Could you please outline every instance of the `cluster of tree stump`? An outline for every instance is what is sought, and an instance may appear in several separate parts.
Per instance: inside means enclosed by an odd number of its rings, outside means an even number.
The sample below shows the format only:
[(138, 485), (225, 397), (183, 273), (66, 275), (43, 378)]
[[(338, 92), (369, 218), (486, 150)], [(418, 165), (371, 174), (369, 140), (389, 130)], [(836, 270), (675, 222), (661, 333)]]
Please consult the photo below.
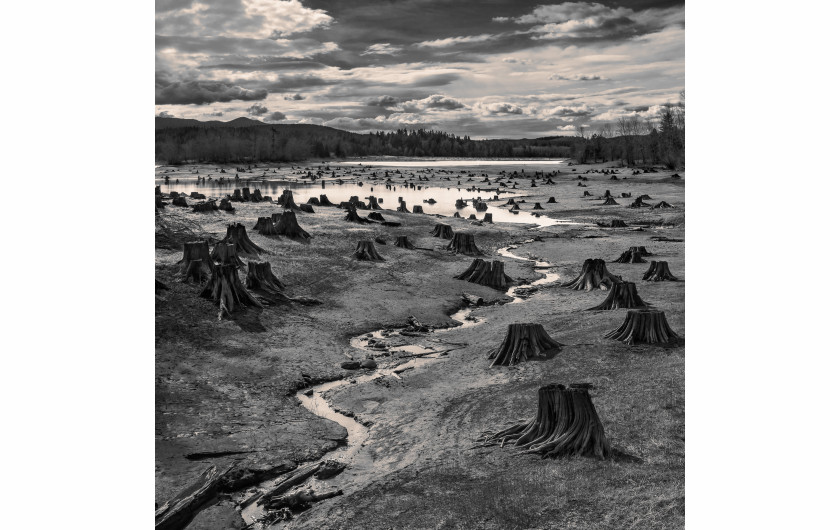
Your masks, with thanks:
[(550, 337), (541, 324), (527, 323), (513, 323), (508, 326), (506, 337), (499, 347), (491, 350), (489, 357), (492, 361), (490, 366), (509, 366), (538, 357), (545, 357), (558, 351), (562, 345)]
[(455, 277), (457, 279), (502, 290), (506, 289), (508, 284), (512, 283), (514, 280), (509, 276), (504, 273), (504, 263), (497, 260), (490, 262), (476, 257), (466, 271)]
[(565, 386), (561, 384), (546, 385), (538, 389), (537, 414), (530, 420), (496, 432), (487, 432), (479, 442), (481, 446), (510, 445), (520, 450), (521, 454), (540, 454), (544, 458), (555, 458), (571, 456), (591, 457), (603, 460), (612, 456), (611, 448), (596, 410), (589, 394), (592, 385), (584, 383)]
[(600, 259), (586, 259), (582, 267), (580, 274), (574, 280), (561, 284), (561, 287), (566, 287), (575, 290), (580, 290), (589, 291), (593, 289), (598, 289), (605, 290), (610, 289), (613, 283), (622, 281), (621, 276), (612, 275), (607, 269), (604, 260)]

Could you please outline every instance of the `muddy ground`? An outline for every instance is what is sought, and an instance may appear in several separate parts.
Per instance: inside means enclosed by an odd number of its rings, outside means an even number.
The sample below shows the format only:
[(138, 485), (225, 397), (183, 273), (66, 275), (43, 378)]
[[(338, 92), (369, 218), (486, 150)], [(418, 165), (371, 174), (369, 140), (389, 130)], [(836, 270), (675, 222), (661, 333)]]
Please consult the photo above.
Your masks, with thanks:
[[(684, 347), (629, 346), (601, 338), (622, 323), (625, 311), (589, 312), (607, 295), (604, 291), (581, 292), (560, 288), (558, 283), (545, 285), (522, 303), (484, 306), (473, 312), (484, 324), (447, 331), (444, 340), (464, 346), (431, 363), (402, 373), (401, 378), (344, 386), (326, 394), (331, 404), (371, 426), (359, 459), (370, 481), (281, 524), (294, 528), (675, 528), (684, 524)], [(211, 465), (223, 467), (233, 464), (247, 476), (267, 478), (328, 453), (344, 441), (346, 429), (306, 411), (294, 396), (295, 391), (318, 382), (358, 374), (340, 369), (340, 362), (369, 355), (349, 346), (349, 338), (385, 327), (402, 326), (410, 315), (430, 326), (448, 326), (464, 292), (479, 295), (489, 302), (507, 299), (502, 292), (453, 279), (473, 258), (444, 252), (447, 241), (430, 237), (431, 228), (440, 221), (474, 234), (478, 246), (487, 252), (540, 235), (543, 240), (522, 244), (512, 252), (550, 262), (563, 282), (576, 277), (585, 258), (615, 259), (630, 246), (645, 245), (656, 260), (667, 260), (674, 275), (685, 280), (684, 242), (652, 240), (653, 236), (684, 240), (684, 180), (669, 179), (670, 172), (633, 176), (624, 168), (615, 181), (604, 175), (588, 174), (587, 187), (578, 187), (577, 175), (597, 166), (564, 167), (553, 184), (530, 188), (521, 180), (524, 216), (535, 200), (543, 205), (545, 215), (584, 223), (531, 230), (529, 225), (496, 223), (479, 226), (466, 220), (383, 211), (385, 218), (403, 223), (400, 227), (349, 224), (340, 209), (315, 207), (316, 214), (297, 213), (299, 222), (314, 237), (309, 245), (260, 235), (251, 229), (258, 218), (281, 210), (276, 204), (236, 203), (237, 212), (200, 214), (167, 205), (164, 215), (195, 220), (216, 239), (223, 238), (228, 222), (243, 222), (254, 242), (270, 252), (264, 258), (287, 285), (287, 294), (318, 299), (322, 305), (280, 305), (219, 321), (212, 302), (198, 298), (199, 287), (178, 282), (180, 250), (156, 248), (156, 277), (172, 288), (156, 306), (156, 502), (161, 504)], [(533, 414), (537, 388), (546, 383), (593, 382), (592, 398), (611, 444), (638, 460), (601, 462), (587, 459), (543, 460), (536, 456), (514, 457), (508, 448), (471, 449), (478, 433)], [(553, 359), (506, 368), (490, 368), (486, 352), (500, 343), (510, 322), (538, 322), (565, 347)], [(684, 335), (684, 282), (642, 282), (647, 265), (608, 263), (609, 271), (637, 284), (640, 297), (664, 311), (675, 332)], [(193, 521), (191, 528), (238, 527), (233, 501), (223, 501)], [(351, 257), (357, 241), (380, 235), (389, 243), (378, 247), (386, 262), (358, 262)], [(509, 275), (524, 282), (542, 277), (529, 262), (497, 256)], [(652, 205), (663, 199), (677, 208), (664, 210), (631, 209), (619, 193), (650, 194)], [(602, 201), (580, 198), (584, 189), (597, 196), (609, 188), (621, 206), (601, 206)], [(403, 250), (392, 245), (397, 235), (408, 235), (415, 245), (435, 250)], [(624, 219), (630, 229), (599, 229), (593, 222)], [(469, 168), (495, 177), (499, 168)], [(376, 360), (382, 366), (399, 362), (380, 355)], [(423, 185), (451, 185), (435, 179)], [(295, 195), (299, 203), (304, 201), (312, 194)]]

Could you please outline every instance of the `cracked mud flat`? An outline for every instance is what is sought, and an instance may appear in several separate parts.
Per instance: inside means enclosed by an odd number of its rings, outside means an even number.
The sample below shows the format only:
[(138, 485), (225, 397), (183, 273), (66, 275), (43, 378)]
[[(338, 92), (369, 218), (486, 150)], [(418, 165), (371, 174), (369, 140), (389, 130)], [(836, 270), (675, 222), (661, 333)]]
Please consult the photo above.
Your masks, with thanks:
[[(417, 246), (442, 247), (447, 242), (426, 236), (437, 221), (474, 232), (478, 246), (487, 251), (515, 244), (512, 255), (542, 259), (557, 267), (547, 269), (503, 253), (492, 256), (503, 259), (509, 276), (532, 282), (553, 274), (564, 281), (576, 276), (585, 257), (602, 257), (612, 272), (636, 283), (642, 298), (664, 310), (673, 329), (683, 335), (683, 283), (640, 281), (647, 264), (609, 264), (628, 246), (641, 245), (669, 263), (673, 274), (684, 279), (683, 242), (653, 242), (651, 235), (682, 239), (683, 184), (670, 182), (661, 174), (615, 182), (589, 174), (588, 188), (577, 187), (574, 174), (551, 178), (558, 184), (524, 189), (526, 203), (541, 202), (547, 215), (584, 223), (540, 228), (497, 223), (480, 227), (459, 219), (381, 212), (405, 224), (393, 229), (344, 223), (339, 209), (316, 208), (316, 214), (298, 214), (299, 223), (317, 238), (309, 247), (250, 234), (259, 211), (276, 211), (278, 206), (243, 204), (240, 211), (253, 241), (277, 253), (268, 257), (293, 295), (320, 298), (324, 306), (267, 308), (257, 316), (265, 331), (253, 334), (232, 321), (216, 322), (212, 304), (196, 298), (195, 289), (179, 285), (157, 309), (158, 409), (157, 497), (158, 503), (210, 464), (232, 461), (265, 470), (284, 462), (311, 462), (321, 457), (350, 460), (348, 469), (314, 488), (343, 488), (345, 495), (322, 502), (276, 527), (310, 528), (561, 527), (606, 528), (636, 524), (652, 527), (681, 527), (683, 512), (683, 349), (628, 347), (600, 339), (623, 321), (623, 312), (582, 312), (605, 298), (605, 292), (582, 293), (559, 288), (555, 277), (518, 302), (477, 308), (470, 315), (484, 320), (483, 325), (457, 327), (416, 337), (386, 337), (392, 355), (374, 357), (385, 372), (410, 359), (394, 359), (430, 346), (436, 350), (460, 347), (437, 359), (424, 360), (395, 376), (386, 372), (365, 382), (363, 371), (349, 373), (356, 383), (339, 383), (316, 394), (322, 413), (334, 408), (355, 416), (320, 418), (294, 398), (296, 388), (344, 375), (338, 365), (350, 355), (360, 359), (367, 355), (350, 345), (352, 339), (384, 327), (401, 327), (410, 314), (429, 326), (450, 325), (462, 291), (493, 301), (507, 298), (505, 293), (451, 279), (470, 265), (471, 257), (398, 249), (390, 244), (397, 235), (408, 235)], [(573, 460), (545, 461), (538, 458), (513, 458), (503, 449), (468, 450), (478, 432), (532, 414), (536, 389), (547, 382), (594, 382), (593, 399), (612, 443), (644, 460), (636, 465)], [(490, 369), (486, 351), (501, 342), (509, 322), (540, 321), (551, 336), (567, 346), (551, 361)], [(597, 196), (603, 189), (649, 195), (679, 207), (661, 212), (613, 207), (579, 198), (584, 188)], [(356, 240), (383, 232), (390, 245), (377, 247), (388, 261), (380, 265), (348, 260)], [(156, 251), (157, 277), (173, 287), (171, 264), (180, 259), (180, 251)], [(634, 232), (633, 221), (653, 221), (672, 220), (677, 226)], [(599, 229), (593, 221), (622, 217), (632, 229)], [(210, 213), (208, 230), (222, 236), (227, 218)], [(234, 502), (225, 500), (215, 511), (229, 515)], [(194, 456), (227, 452), (252, 451), (203, 459)], [(547, 196), (555, 196), (559, 204), (546, 204)], [(371, 426), (355, 432), (358, 421)], [(312, 283), (319, 272), (327, 279)], [(299, 203), (309, 196), (295, 194)]]

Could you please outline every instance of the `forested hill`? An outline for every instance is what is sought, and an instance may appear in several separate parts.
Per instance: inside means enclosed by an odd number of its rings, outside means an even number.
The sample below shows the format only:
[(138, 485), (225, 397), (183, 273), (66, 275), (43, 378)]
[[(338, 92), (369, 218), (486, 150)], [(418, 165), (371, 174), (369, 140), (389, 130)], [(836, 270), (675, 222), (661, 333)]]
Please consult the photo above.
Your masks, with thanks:
[(536, 157), (565, 157), (570, 155), (575, 139), (570, 137), (555, 137), (513, 140), (473, 140), (438, 131), (401, 129), (396, 131), (359, 134), (318, 125), (296, 124), (268, 124), (246, 118), (240, 118), (227, 122), (156, 117), (155, 144), (156, 162), (172, 164), (191, 162), (229, 163), (264, 161), (277, 162), (298, 161), (313, 158), (319, 159), (370, 156), (531, 158)]

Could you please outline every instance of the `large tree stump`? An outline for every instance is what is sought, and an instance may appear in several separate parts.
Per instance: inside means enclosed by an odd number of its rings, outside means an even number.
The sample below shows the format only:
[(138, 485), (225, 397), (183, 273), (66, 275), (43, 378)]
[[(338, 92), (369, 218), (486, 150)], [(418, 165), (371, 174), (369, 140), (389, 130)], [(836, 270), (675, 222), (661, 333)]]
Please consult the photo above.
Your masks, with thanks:
[(491, 223), (492, 225), (493, 221), (493, 214), (491, 213), (485, 213), (484, 218), (483, 216), (482, 222)]
[(588, 392), (591, 385), (585, 384), (573, 384), (568, 388), (561, 384), (543, 386), (538, 391), (538, 405), (536, 415), (529, 421), (520, 423), (496, 433), (486, 432), (484, 438), (480, 440), (480, 445), (487, 446), (498, 444), (502, 447), (507, 444), (521, 449), (521, 454), (535, 453), (547, 457), (581, 456), (598, 458), (603, 460), (613, 455), (601, 423)]
[(587, 309), (590, 310), (612, 310), (625, 308), (629, 309), (638, 308), (647, 308), (649, 304), (645, 303), (638, 294), (634, 282), (614, 282), (606, 299), (600, 305)]
[(228, 264), (214, 264), (211, 277), (200, 294), (201, 297), (211, 300), (219, 305), (219, 318), (225, 314), (229, 315), (243, 310), (247, 307), (262, 307), (260, 303), (245, 289), (239, 279), (236, 266)]
[(284, 190), (281, 195), (278, 199), (278, 204), (282, 207), (287, 209), (296, 210), (300, 210), (299, 206), (294, 202), (293, 198), (293, 194), (292, 190)]
[(608, 197), (602, 205), (617, 205), (620, 204), (616, 202), (613, 197)]
[(461, 232), (455, 233), (446, 250), (453, 251), (457, 254), (474, 255), (484, 255), (475, 244), (474, 235)]
[(383, 207), (379, 206), (378, 201), (376, 197), (372, 195), (368, 197), (368, 209), (375, 210), (381, 210), (382, 208)]
[(232, 212), (236, 209), (232, 206), (230, 199), (226, 198), (222, 199), (221, 200), (219, 206), (219, 210), (230, 212)]
[[(229, 264), (238, 267), (244, 266), (244, 263), (239, 256), (235, 245), (232, 243), (218, 242), (215, 246), (211, 255), (213, 262), (224, 264)], [(210, 267), (212, 270), (212, 262)]]
[(371, 240), (360, 240), (357, 244), (356, 250), (354, 251), (354, 255), (358, 260), (373, 261), (384, 261), (384, 258), (379, 254)]
[(185, 197), (184, 197), (179, 196), (172, 199), (172, 203), (170, 203), (174, 206), (185, 207), (189, 208), (189, 204), (187, 202)]
[(181, 265), (180, 272), (183, 276), (189, 267), (191, 262), (197, 260), (203, 263), (205, 269), (208, 275), (213, 263), (210, 256), (209, 246), (206, 240), (186, 242), (183, 245), (183, 257), (177, 263)]
[(640, 344), (651, 344), (668, 343), (676, 341), (679, 337), (669, 326), (663, 312), (659, 310), (649, 309), (630, 309), (627, 313), (624, 323), (618, 328), (606, 334), (604, 338), (617, 340), (629, 345)]
[(217, 470), (216, 466), (212, 466), (201, 474), (197, 480), (182, 490), (171, 499), (155, 510), (155, 530), (180, 530), (186, 527), (194, 517), (198, 513), (212, 500), (216, 498), (219, 490), (219, 484), (230, 467), (222, 471)]
[(678, 278), (671, 274), (667, 261), (651, 261), (649, 268), (644, 274), (642, 279), (648, 281), (678, 281)]
[(326, 195), (325, 194), (321, 194), (319, 198), (320, 205), (323, 206), (335, 206), (335, 204), (330, 202)]
[(264, 200), (262, 195), (259, 189), (255, 189), (253, 193), (251, 195), (251, 202), (260, 202)]
[(347, 214), (344, 219), (345, 221), (352, 222), (360, 224), (367, 224), (371, 222), (370, 220), (363, 218), (359, 216), (355, 207), (351, 206), (347, 209)]
[(313, 237), (298, 224), (294, 211), (287, 210), (279, 214), (273, 214), (271, 219), (277, 218), (272, 229), (274, 235), (281, 235), (297, 241), (306, 243)]
[(246, 287), (252, 291), (265, 295), (272, 296), (283, 296), (282, 290), (286, 287), (272, 272), (270, 262), (258, 262), (248, 261), (248, 270), (246, 278)]
[(248, 236), (245, 227), (240, 223), (228, 224), (226, 237), (221, 242), (235, 244), (237, 252), (241, 252), (247, 254), (255, 254), (266, 253), (266, 251), (254, 243)]
[(416, 248), (413, 244), (409, 241), (408, 236), (402, 235), (404, 236), (398, 236), (394, 244), (398, 247), (403, 248), (411, 249), (412, 250)]
[(541, 324), (525, 323), (514, 323), (509, 325), (505, 339), (499, 347), (491, 350), (489, 357), (492, 361), (490, 366), (510, 366), (537, 357), (546, 357), (548, 354), (558, 352), (562, 345), (549, 336)]
[(422, 206), (418, 205), (414, 205), (412, 211), (412, 213), (418, 214), (416, 213), (424, 213), (423, 210)]
[(256, 230), (262, 234), (261, 230), (265, 227), (273, 226), (272, 217), (258, 217), (257, 223), (255, 225), (251, 230)]
[(315, 213), (314, 209), (313, 209), (312, 205), (308, 204), (301, 204), (300, 206), (299, 204), (299, 209), (301, 212), (310, 213)]
[(446, 239), (451, 239), (454, 237), (454, 233), (450, 225), (442, 224), (436, 224), (432, 232), (433, 237), (441, 238)]
[(644, 263), (648, 262), (641, 257), (641, 253), (633, 248), (624, 251), (618, 259), (614, 260), (615, 263)]
[(513, 282), (513, 279), (504, 273), (504, 263), (500, 261), (487, 262), (477, 257), (466, 271), (455, 277), (455, 278), (501, 290), (506, 289), (508, 284)]
[(368, 214), (367, 218), (374, 221), (385, 221), (385, 220), (381, 213), (377, 212), (372, 212)]
[(567, 287), (576, 290), (590, 291), (594, 289), (608, 290), (614, 282), (618, 282), (622, 281), (621, 277), (613, 275), (607, 270), (604, 260), (600, 259), (586, 259), (582, 267), (581, 272), (578, 277), (571, 281), (561, 284), (561, 287)]

